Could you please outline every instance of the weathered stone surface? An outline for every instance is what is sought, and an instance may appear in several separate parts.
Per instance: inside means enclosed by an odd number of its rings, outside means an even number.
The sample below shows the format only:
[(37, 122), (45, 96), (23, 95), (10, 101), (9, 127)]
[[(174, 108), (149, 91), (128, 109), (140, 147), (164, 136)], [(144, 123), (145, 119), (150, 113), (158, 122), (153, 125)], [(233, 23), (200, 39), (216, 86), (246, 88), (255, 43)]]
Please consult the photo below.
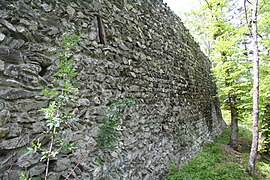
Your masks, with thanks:
[(33, 54), (28, 54), (27, 56), (30, 61), (34, 61), (39, 63), (40, 65), (41, 66), (45, 68), (49, 67), (52, 63), (53, 61), (53, 59), (45, 55), (37, 53)]
[[(9, 65), (5, 70), (4, 75), (14, 77), (12, 78), (17, 77), (23, 76), (30, 79), (27, 80), (30, 81), (31, 81), (31, 77), (33, 77), (33, 75), (39, 75), (37, 74), (41, 71), (41, 67), (36, 64), (23, 64), (19, 65)], [(16, 73), (17, 71), (17, 75)]]
[(5, 67), (5, 65), (4, 61), (1, 61), (0, 59), (0, 71), (4, 71)]
[(0, 139), (4, 137), (8, 134), (9, 130), (8, 128), (0, 128)]
[(71, 167), (71, 163), (70, 159), (66, 158), (62, 158), (64, 159), (60, 159), (56, 161), (55, 165), (56, 167), (55, 166), (55, 171), (60, 172), (64, 171), (65, 170), (69, 170), (67, 169)]
[(9, 110), (3, 109), (5, 110), (1, 110), (0, 113), (0, 127), (4, 125), (9, 121), (10, 121), (10, 115), (11, 115)]
[(30, 139), (29, 141), (29, 136), (25, 135), (27, 136), (23, 136), (11, 139), (5, 140), (0, 143), (0, 150), (7, 150), (16, 149), (24, 146), (29, 143)]
[(52, 9), (51, 3), (50, 5), (46, 3), (41, 4), (42, 8), (43, 7), (45, 12), (50, 12)]
[(22, 99), (15, 101), (17, 102), (15, 106), (14, 106), (18, 112), (28, 112), (32, 110), (40, 110), (42, 108), (46, 107), (48, 103), (49, 102), (43, 101), (35, 101), (31, 99), (28, 99), (24, 98), (26, 99)]
[(22, 113), (20, 113), (16, 114), (16, 115), (15, 119), (16, 117), (16, 122), (23, 123), (28, 123), (35, 122), (35, 119), (31, 118), (28, 113), (24, 112)]
[(13, 100), (25, 98), (27, 99), (35, 96), (35, 93), (25, 90), (21, 89), (15, 89), (9, 88), (11, 89), (6, 89), (2, 91), (1, 90), (0, 88), (0, 97), (6, 100)]
[(8, 29), (14, 32), (18, 31), (17, 30), (12, 24), (4, 19), (0, 19), (0, 23)]
[(36, 154), (38, 153), (32, 153), (28, 152), (24, 154), (20, 157), (19, 158), (17, 163), (19, 167), (27, 168), (33, 165), (38, 163), (40, 160), (40, 155)]
[(41, 174), (43, 174), (44, 170), (45, 172), (46, 165), (43, 163), (39, 163), (33, 167), (29, 169), (29, 173), (30, 177), (37, 176)]
[(22, 128), (17, 122), (15, 123), (10, 123), (6, 126), (9, 128), (9, 133), (7, 137), (7, 138), (11, 139), (9, 138), (13, 138), (24, 135), (22, 133)]
[(4, 34), (0, 33), (0, 42), (4, 40), (6, 36)]
[(75, 9), (70, 6), (67, 6), (66, 10), (68, 14), (73, 15), (74, 15), (75, 11)]
[[(20, 0), (1, 0), (0, 41), (0, 139), (1, 163), (0, 178), (5, 179), (7, 172), (11, 172), (10, 179), (18, 179), (18, 173), (27, 169), (31, 176), (38, 176), (44, 173), (45, 163), (39, 161), (40, 155), (26, 154), (27, 143), (33, 139), (39, 139), (42, 145), (46, 149), (51, 138), (46, 134), (39, 134), (47, 129), (46, 120), (39, 110), (47, 105), (49, 99), (40, 93), (45, 86), (52, 87), (53, 77), (58, 59), (55, 54), (60, 51), (60, 39), (63, 34), (75, 32), (80, 36), (81, 40), (72, 57), (75, 61), (79, 91), (76, 95), (76, 103), (71, 103), (67, 110), (76, 113), (76, 119), (64, 125), (67, 129), (58, 137), (75, 143), (78, 148), (69, 152), (61, 153), (51, 162), (50, 167), (49, 179), (63, 179), (74, 166), (78, 165), (69, 179), (162, 179), (167, 171), (170, 162), (183, 163), (200, 150), (201, 146), (221, 132), (223, 124), (220, 113), (216, 90), (210, 70), (211, 64), (208, 58), (203, 54), (178, 17), (160, 1), (153, 0), (143, 1), (132, 0), (122, 1), (72, 0), (68, 2), (61, 0), (56, 3), (52, 1)], [(97, 137), (99, 128), (109, 105), (116, 100), (126, 97), (135, 97), (137, 101), (136, 105), (125, 110), (118, 126), (119, 137), (114, 149), (109, 149), (103, 152), (97, 147)], [(106, 44), (101, 44), (100, 30), (104, 26)], [(97, 21), (97, 14), (101, 17), (102, 23)], [(103, 162), (98, 164), (98, 158)]]
[(19, 64), (23, 62), (23, 59), (21, 53), (9, 47), (5, 46), (0, 46), (0, 60), (14, 64)]
[(78, 105), (81, 106), (89, 106), (90, 105), (90, 101), (87, 99), (79, 99), (78, 101)]
[(33, 129), (33, 133), (38, 134), (38, 133), (42, 133), (42, 132), (46, 131), (46, 127), (45, 129), (46, 125), (45, 122), (38, 121), (38, 119), (35, 119), (36, 123), (35, 121), (32, 125)]
[(95, 104), (96, 105), (100, 105), (101, 103), (100, 99), (98, 98), (100, 97), (95, 97), (93, 100)]
[[(22, 172), (19, 170), (10, 170), (9, 173), (9, 178), (12, 179), (19, 179), (19, 174)], [(6, 175), (7, 176), (8, 176), (7, 172)]]

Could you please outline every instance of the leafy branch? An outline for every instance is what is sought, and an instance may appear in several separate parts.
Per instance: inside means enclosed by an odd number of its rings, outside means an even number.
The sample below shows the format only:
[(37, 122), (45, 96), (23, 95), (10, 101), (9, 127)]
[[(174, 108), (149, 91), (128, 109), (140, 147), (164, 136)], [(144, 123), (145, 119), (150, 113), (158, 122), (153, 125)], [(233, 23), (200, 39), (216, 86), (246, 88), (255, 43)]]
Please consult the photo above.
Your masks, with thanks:
[(61, 45), (62, 51), (55, 55), (59, 57), (57, 64), (58, 69), (54, 76), (55, 80), (53, 82), (55, 86), (51, 89), (47, 88), (42, 91), (43, 94), (50, 97), (50, 101), (48, 107), (44, 108), (40, 110), (44, 115), (46, 120), (46, 124), (49, 129), (43, 134), (48, 134), (50, 137), (49, 147), (44, 148), (38, 138), (37, 142), (32, 142), (30, 147), (27, 148), (31, 152), (40, 153), (41, 157), (40, 161), (46, 161), (45, 180), (49, 179), (48, 178), (50, 160), (55, 157), (62, 151), (66, 152), (72, 150), (76, 148), (75, 144), (72, 143), (68, 140), (63, 141), (60, 137), (61, 132), (65, 130), (65, 126), (63, 125), (75, 120), (75, 115), (67, 110), (67, 106), (71, 103), (69, 102), (75, 102), (74, 97), (78, 90), (75, 86), (76, 81), (75, 78), (77, 75), (74, 62), (72, 59), (73, 54), (72, 52), (76, 46), (80, 39), (78, 35), (73, 34), (69, 35), (64, 35), (62, 39)]
[(121, 118), (122, 113), (127, 107), (134, 106), (135, 104), (135, 98), (125, 98), (125, 99), (117, 101), (109, 105), (107, 113), (105, 114), (101, 125), (98, 131), (97, 141), (98, 147), (102, 150), (112, 148), (114, 147), (114, 143), (118, 141), (119, 135), (119, 131), (118, 133), (117, 126), (119, 125)]

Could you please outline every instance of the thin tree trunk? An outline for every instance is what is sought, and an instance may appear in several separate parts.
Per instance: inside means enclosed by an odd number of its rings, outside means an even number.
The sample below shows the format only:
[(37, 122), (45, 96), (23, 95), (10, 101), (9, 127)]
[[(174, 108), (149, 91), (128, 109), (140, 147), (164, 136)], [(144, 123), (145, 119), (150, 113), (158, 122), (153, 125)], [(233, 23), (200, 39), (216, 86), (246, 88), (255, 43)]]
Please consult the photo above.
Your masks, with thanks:
[(236, 99), (234, 95), (230, 94), (229, 95), (229, 99), (231, 115), (231, 130), (230, 145), (232, 148), (236, 150), (238, 146), (238, 120), (236, 104)]
[(45, 180), (49, 179), (48, 178), (49, 170), (50, 159), (52, 152), (53, 145), (54, 141), (54, 137), (56, 130), (56, 128), (54, 127), (52, 132), (50, 144), (49, 150), (47, 156), (48, 156), (47, 159), (46, 167), (45, 176)]
[(258, 51), (257, 32), (257, 14), (258, 0), (254, 0), (253, 6), (252, 23), (252, 37), (254, 56), (254, 70), (253, 97), (253, 132), (252, 145), (250, 153), (250, 155), (248, 163), (248, 172), (253, 175), (254, 175), (255, 171), (255, 165), (258, 147), (258, 128), (259, 108), (258, 104), (259, 92), (259, 62)]

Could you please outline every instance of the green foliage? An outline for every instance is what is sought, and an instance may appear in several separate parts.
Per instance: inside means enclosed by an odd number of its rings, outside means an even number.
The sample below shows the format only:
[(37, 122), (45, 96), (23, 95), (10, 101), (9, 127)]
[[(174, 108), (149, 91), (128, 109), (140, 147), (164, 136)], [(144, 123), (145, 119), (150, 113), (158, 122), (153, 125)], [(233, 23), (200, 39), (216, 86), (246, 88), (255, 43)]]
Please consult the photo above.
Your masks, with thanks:
[(118, 141), (119, 135), (117, 128), (120, 122), (122, 113), (127, 107), (134, 106), (135, 104), (135, 99), (133, 98), (125, 98), (125, 99), (117, 101), (109, 105), (108, 110), (106, 114), (104, 114), (104, 117), (102, 121), (102, 124), (99, 129), (97, 139), (97, 143), (100, 149), (104, 150), (105, 149), (112, 148), (114, 147), (114, 143)]
[(31, 142), (31, 146), (26, 148), (29, 150), (27, 151), (32, 152), (36, 152), (40, 149), (42, 144), (38, 141), (40, 140), (38, 138), (37, 142), (33, 141)]
[[(220, 0), (211, 0), (203, 3), (199, 10), (188, 13), (186, 22), (192, 33), (200, 44), (201, 46), (212, 61), (213, 65), (213, 73), (217, 84), (219, 97), (220, 99), (222, 108), (226, 110), (230, 110), (231, 104), (229, 97), (232, 96), (236, 97), (236, 101), (234, 105), (237, 110), (238, 120), (244, 120), (248, 119), (252, 108), (252, 97), (250, 92), (252, 88), (252, 78), (251, 69), (252, 65), (247, 56), (247, 50), (243, 44), (247, 44), (248, 35), (247, 37), (248, 31), (245, 24), (244, 16), (244, 12), (231, 7), (237, 7), (232, 0), (228, 0), (224, 1)], [(231, 16), (237, 16), (237, 21)]]
[(176, 163), (174, 162), (170, 162), (169, 166), (169, 170), (170, 174), (172, 174), (177, 173), (178, 169), (178, 167)]
[[(221, 136), (216, 139), (211, 143), (205, 146), (201, 152), (196, 156), (189, 161), (185, 163), (178, 169), (175, 163), (170, 163), (169, 172), (168, 176), (164, 179), (171, 180), (199, 180), (204, 179), (208, 180), (217, 179), (223, 180), (240, 179), (245, 179), (249, 180), (251, 177), (246, 173), (245, 168), (246, 163), (248, 160), (249, 151), (250, 147), (244, 147), (240, 149), (241, 155), (234, 156), (221, 147), (220, 144), (225, 144), (229, 141), (230, 135), (230, 129), (226, 129)], [(258, 165), (257, 174), (253, 178), (256, 179), (266, 179), (270, 177), (269, 165), (265, 162), (259, 161)], [(240, 125), (240, 129), (239, 138), (244, 142), (240, 145), (245, 146), (251, 143), (251, 131)], [(245, 150), (248, 149), (248, 151)]]
[[(80, 41), (80, 37), (78, 35), (74, 34), (68, 34), (66, 35), (65, 35), (62, 37), (61, 46), (64, 50), (62, 53), (64, 52), (65, 53), (69, 55), (71, 55), (73, 54), (69, 51), (75, 49), (77, 45)], [(70, 57), (68, 56), (64, 54), (64, 57)]]
[(42, 133), (50, 135), (50, 139), (49, 147), (43, 147), (39, 140), (31, 142), (31, 146), (27, 148), (30, 152), (41, 153), (41, 161), (47, 160), (45, 179), (47, 178), (50, 159), (55, 157), (61, 152), (66, 153), (71, 151), (76, 148), (75, 144), (67, 140), (62, 140), (60, 136), (61, 132), (66, 128), (65, 124), (75, 120), (75, 114), (68, 112), (67, 108), (74, 101), (74, 97), (78, 90), (75, 86), (75, 78), (77, 74), (75, 67), (74, 61), (72, 59), (72, 51), (76, 46), (80, 39), (77, 35), (73, 34), (69, 35), (64, 35), (61, 43), (62, 51), (56, 54), (59, 58), (57, 64), (58, 69), (54, 76), (54, 87), (50, 89), (47, 88), (42, 91), (43, 94), (50, 97), (50, 101), (48, 107), (44, 108), (40, 110), (44, 115), (45, 120), (46, 118), (46, 124), (48, 127), (48, 131)]
[(270, 177), (270, 166), (269, 161), (259, 161), (257, 164), (257, 166), (260, 171), (259, 170), (260, 176), (264, 177), (264, 179), (269, 179)]
[(231, 115), (229, 110), (227, 110), (221, 109), (222, 112), (222, 116), (227, 125), (229, 125), (231, 122)]
[(30, 175), (28, 175), (24, 172), (21, 172), (19, 175), (19, 179), (22, 180), (30, 180), (32, 179), (28, 176)]
[(195, 132), (196, 134), (195, 130), (194, 125), (193, 127), (190, 123), (187, 128), (183, 129), (184, 128), (179, 128), (178, 132), (177, 133), (178, 141), (181, 146), (181, 147), (185, 147), (189, 145), (192, 145), (195, 138)]
[(270, 149), (270, 104), (267, 104), (265, 107), (265, 108), (261, 114), (262, 116), (262, 122), (260, 132), (261, 130), (262, 139), (261, 137), (260, 142), (259, 151), (262, 153), (268, 153), (269, 155)]
[(77, 148), (76, 145), (69, 140), (64, 140), (66, 141), (60, 140), (59, 139), (61, 149), (65, 152), (69, 152)]
[(104, 161), (102, 157), (103, 156), (95, 155), (95, 162), (99, 165), (103, 165)]
[[(186, 24), (189, 28), (205, 52), (210, 58), (213, 64), (213, 73), (215, 77), (218, 88), (218, 92), (222, 108), (226, 110), (230, 110), (230, 101), (229, 96), (232, 95), (236, 98), (236, 105), (238, 120), (248, 122), (251, 126), (252, 102), (252, 64), (250, 58), (252, 54), (250, 42), (251, 35), (249, 31), (251, 25), (249, 21), (249, 30), (247, 27), (245, 13), (243, 5), (236, 1), (230, 0), (223, 1), (221, 0), (209, 0), (207, 4), (204, 0), (199, 10), (192, 11), (186, 15)], [(270, 115), (266, 109), (270, 100), (270, 92), (269, 88), (270, 80), (270, 56), (269, 52), (270, 46), (270, 17), (269, 13), (270, 9), (270, 0), (266, 0), (262, 1), (259, 1), (258, 23), (260, 63), (260, 95), (259, 99), (260, 111), (260, 129), (262, 137), (260, 152), (270, 153)], [(247, 5), (247, 14), (248, 22), (251, 18), (251, 8)]]
[(261, 130), (261, 135), (263, 136), (260, 142), (261, 143), (260, 152), (270, 155), (270, 102), (269, 104), (270, 99), (270, 91), (269, 87), (270, 81), (270, 56), (269, 52), (270, 48), (270, 20), (269, 22), (270, 17), (269, 13), (270, 9), (270, 0), (265, 0), (263, 1), (259, 1), (259, 13), (258, 30), (261, 37), (264, 37), (261, 39), (259, 39), (260, 47), (260, 96), (259, 100), (260, 108), (261, 127), (260, 132)]

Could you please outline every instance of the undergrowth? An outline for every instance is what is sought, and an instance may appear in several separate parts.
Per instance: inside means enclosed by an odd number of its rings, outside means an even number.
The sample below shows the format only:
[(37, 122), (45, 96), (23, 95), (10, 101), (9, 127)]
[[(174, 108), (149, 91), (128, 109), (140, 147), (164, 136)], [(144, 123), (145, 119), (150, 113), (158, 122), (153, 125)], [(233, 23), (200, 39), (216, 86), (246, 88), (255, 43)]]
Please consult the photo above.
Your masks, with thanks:
[(239, 140), (240, 144), (238, 150), (242, 154), (238, 155), (234, 155), (224, 149), (220, 144), (226, 144), (229, 142), (230, 134), (230, 129), (225, 129), (221, 136), (216, 139), (211, 143), (205, 146), (200, 153), (189, 161), (183, 164), (181, 168), (177, 168), (176, 163), (171, 163), (169, 170), (170, 171), (168, 175), (165, 179), (168, 180), (213, 180), (211, 179), (220, 180), (234, 180), (238, 179), (242, 180), (257, 179), (270, 179), (270, 164), (261, 160), (257, 160), (257, 167), (256, 174), (253, 178), (249, 176), (246, 170), (247, 162), (248, 160), (251, 141), (251, 131), (240, 125), (239, 130)]

